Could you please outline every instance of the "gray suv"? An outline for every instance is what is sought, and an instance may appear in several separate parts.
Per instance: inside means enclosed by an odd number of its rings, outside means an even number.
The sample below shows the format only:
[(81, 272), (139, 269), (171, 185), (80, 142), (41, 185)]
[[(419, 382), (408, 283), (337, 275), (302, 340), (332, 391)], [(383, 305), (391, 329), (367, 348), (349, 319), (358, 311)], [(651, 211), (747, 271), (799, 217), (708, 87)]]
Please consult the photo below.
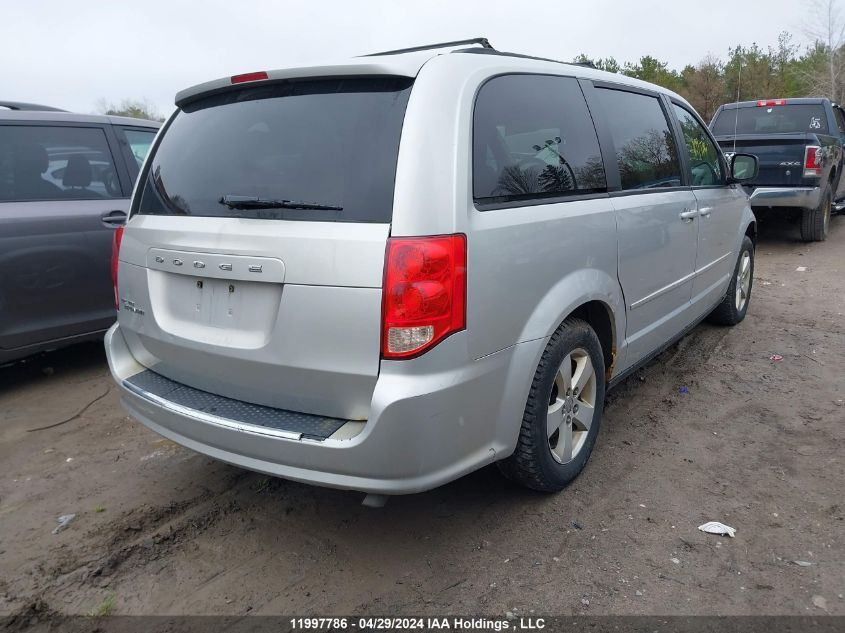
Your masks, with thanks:
[(733, 172), (754, 175), (756, 158), (738, 153), (728, 165), (705, 125), (685, 100), (655, 85), (585, 67), (495, 51), (481, 40), (358, 58), (342, 64), (236, 75), (186, 89), (144, 164), (120, 246), (117, 279), (119, 321), (105, 336), (110, 367), (128, 411), (149, 428), (191, 449), (239, 466), (294, 480), (373, 493), (372, 504), (387, 495), (427, 490), (496, 461), (507, 476), (536, 490), (558, 491), (582, 470), (596, 442), (606, 390), (708, 316), (717, 323), (737, 324), (748, 310), (754, 261), (755, 219)]
[(133, 181), (161, 123), (118, 117), (75, 114), (32, 104), (0, 102), (0, 267), (0, 365), (39, 352), (98, 337), (114, 322), (116, 313), (109, 266), (114, 230), (125, 222)]

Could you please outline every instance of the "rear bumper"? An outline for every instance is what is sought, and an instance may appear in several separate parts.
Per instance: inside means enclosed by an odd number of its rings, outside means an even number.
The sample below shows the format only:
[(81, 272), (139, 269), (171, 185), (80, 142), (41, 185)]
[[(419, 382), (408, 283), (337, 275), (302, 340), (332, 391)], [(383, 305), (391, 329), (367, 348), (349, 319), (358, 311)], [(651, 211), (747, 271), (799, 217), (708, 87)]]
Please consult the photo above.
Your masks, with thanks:
[(752, 207), (789, 207), (809, 209), (818, 207), (821, 199), (821, 189), (817, 187), (758, 187), (750, 193), (750, 203)]
[(371, 415), (360, 432), (349, 439), (330, 438), (318, 441), (305, 437), (263, 434), (235, 425), (226, 425), (146, 396), (123, 381), (146, 369), (131, 355), (117, 324), (106, 334), (105, 343), (110, 369), (121, 390), (122, 402), (129, 413), (155, 432), (199, 453), (248, 469), (301, 482), (382, 494), (406, 494), (434, 488), (509, 454), (514, 448), (528, 387), (543, 340), (516, 345), (468, 364), (455, 362), (466, 350), (463, 340), (449, 340), (413, 362), (384, 362), (373, 397)]

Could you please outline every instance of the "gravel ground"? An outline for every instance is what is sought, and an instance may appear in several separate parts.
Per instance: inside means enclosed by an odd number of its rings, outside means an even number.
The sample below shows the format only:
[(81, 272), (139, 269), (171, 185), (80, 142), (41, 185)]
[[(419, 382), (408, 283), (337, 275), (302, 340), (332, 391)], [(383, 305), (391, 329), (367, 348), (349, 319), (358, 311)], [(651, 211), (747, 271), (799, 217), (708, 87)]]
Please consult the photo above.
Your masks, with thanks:
[[(763, 224), (750, 313), (736, 329), (703, 325), (609, 394), (603, 426), (591, 463), (576, 482), (559, 495), (544, 496), (513, 487), (491, 467), (429, 493), (396, 498), (380, 511), (361, 507), (361, 495), (276, 480), (213, 461), (164, 440), (129, 419), (121, 409), (99, 345), (80, 346), (0, 369), (0, 613), (228, 614), (516, 613), (573, 614), (845, 614), (845, 531), (843, 447), (845, 443), (845, 217), (838, 216), (826, 243), (798, 243), (795, 227), (774, 223)], [(710, 519), (737, 527), (736, 539), (707, 535), (695, 528)], [(59, 515), (76, 514), (65, 530), (53, 534)]]

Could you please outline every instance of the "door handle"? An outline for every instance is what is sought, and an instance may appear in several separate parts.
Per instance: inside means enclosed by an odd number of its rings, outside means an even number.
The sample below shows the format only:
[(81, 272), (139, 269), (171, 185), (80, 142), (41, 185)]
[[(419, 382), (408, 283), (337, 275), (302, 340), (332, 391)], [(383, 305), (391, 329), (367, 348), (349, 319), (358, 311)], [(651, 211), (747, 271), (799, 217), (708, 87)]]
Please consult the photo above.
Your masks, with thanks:
[(101, 219), (103, 223), (109, 226), (119, 226), (125, 224), (127, 214), (121, 210), (112, 210), (102, 215)]
[(703, 217), (708, 217), (711, 215), (712, 209), (713, 208), (707, 207), (702, 207), (699, 211), (699, 215)]
[(686, 210), (680, 213), (679, 217), (686, 222), (690, 222), (699, 214), (698, 210)]

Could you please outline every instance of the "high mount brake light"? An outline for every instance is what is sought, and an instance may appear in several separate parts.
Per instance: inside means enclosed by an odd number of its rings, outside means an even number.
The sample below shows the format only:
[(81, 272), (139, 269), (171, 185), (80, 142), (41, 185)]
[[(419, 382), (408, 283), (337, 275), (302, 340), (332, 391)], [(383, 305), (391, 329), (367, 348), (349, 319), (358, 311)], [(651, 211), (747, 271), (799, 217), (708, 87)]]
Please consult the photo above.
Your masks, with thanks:
[(268, 79), (268, 74), (264, 71), (258, 71), (256, 72), (247, 73), (236, 75), (231, 77), (231, 83), (235, 84)]
[(786, 99), (770, 99), (768, 100), (758, 100), (756, 103), (757, 107), (780, 106), (786, 105)]
[(124, 231), (124, 226), (118, 226), (113, 233), (111, 261), (111, 274), (114, 290), (114, 297), (116, 309), (119, 309), (118, 278), (119, 254), (121, 244)]
[(819, 155), (821, 148), (818, 146), (809, 145), (805, 147), (804, 170), (804, 177), (818, 177), (822, 175), (822, 168)]
[(450, 335), (466, 327), (466, 236), (461, 234), (454, 235), (407, 238), (390, 238), (387, 244), (383, 292), (382, 327), (382, 356), (386, 359), (403, 359), (420, 355)]

